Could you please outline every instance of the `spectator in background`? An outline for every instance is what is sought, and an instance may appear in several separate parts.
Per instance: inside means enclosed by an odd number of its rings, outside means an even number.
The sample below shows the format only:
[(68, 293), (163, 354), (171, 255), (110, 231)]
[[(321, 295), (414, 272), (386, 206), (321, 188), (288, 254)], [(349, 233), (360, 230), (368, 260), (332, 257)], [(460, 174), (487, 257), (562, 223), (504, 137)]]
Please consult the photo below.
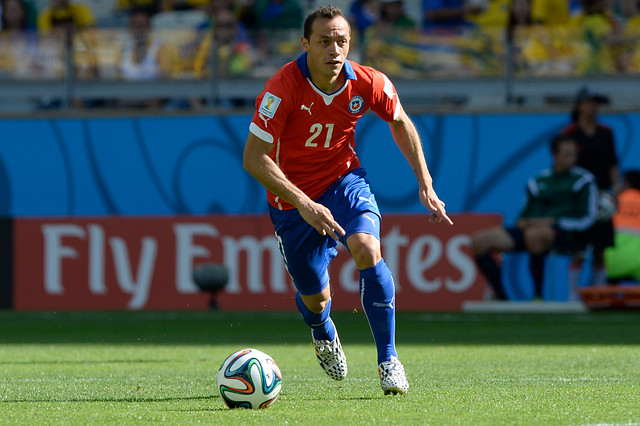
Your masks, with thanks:
[(625, 20), (623, 32), (623, 36), (625, 40), (617, 58), (620, 71), (628, 73), (635, 74), (640, 72), (640, 0), (621, 0), (621, 9)]
[(484, 6), (484, 10), (481, 13), (470, 16), (469, 19), (474, 25), (484, 29), (490, 28), (494, 28), (502, 31), (507, 25), (512, 0), (485, 0), (480, 3)]
[[(510, 9), (506, 33), (507, 48), (511, 48), (511, 55), (513, 70), (516, 73), (523, 72), (536, 74), (545, 69), (552, 60), (550, 56), (549, 49), (545, 42), (548, 38), (541, 24), (534, 23), (532, 7), (532, 0), (513, 0)], [(519, 101), (519, 99), (512, 99), (512, 101)]]
[(532, 16), (531, 4), (531, 0), (513, 0), (509, 10), (509, 14), (506, 33), (506, 40), (510, 43), (514, 41), (514, 34), (517, 28), (525, 28), (530, 26), (533, 24), (534, 20)]
[(417, 46), (419, 34), (416, 24), (407, 14), (402, 0), (381, 0), (379, 20), (367, 29), (365, 36), (368, 41), (365, 52), (365, 60), (366, 64), (377, 68), (391, 76), (409, 75), (412, 71), (420, 66), (420, 58)]
[(134, 9), (145, 8), (155, 14), (156, 13), (164, 11), (180, 11), (196, 9), (201, 9), (203, 10), (209, 7), (211, 2), (212, 3), (226, 4), (229, 0), (116, 0), (116, 4), (115, 8), (117, 12), (129, 13), (128, 12)]
[(621, 24), (610, 8), (606, 0), (582, 0), (582, 12), (570, 20), (571, 26), (581, 33), (587, 48), (587, 54), (582, 55), (577, 65), (577, 73), (581, 75), (590, 74), (610, 73), (616, 70), (615, 54), (612, 48), (614, 44), (621, 42)]
[(423, 28), (425, 31), (439, 33), (457, 33), (462, 29), (473, 25), (468, 18), (482, 13), (485, 9), (483, 2), (479, 1), (457, 0), (423, 0), (422, 6), (423, 10)]
[(546, 25), (563, 25), (568, 24), (570, 19), (569, 0), (531, 0), (531, 14), (534, 22)]
[(576, 63), (587, 62), (589, 49), (586, 43), (579, 43), (581, 32), (568, 24), (569, 16), (569, 6), (567, 1), (553, 0), (513, 0), (509, 22), (507, 29), (507, 41), (512, 43), (514, 72), (524, 72), (528, 75), (544, 76), (549, 75), (572, 75), (576, 73)]
[[(592, 87), (587, 86), (580, 89), (576, 97), (573, 110), (571, 114), (571, 123), (562, 130), (562, 134), (574, 138), (578, 144), (578, 157), (577, 164), (594, 174), (597, 186), (601, 194), (600, 199), (602, 205), (603, 215), (589, 231), (589, 240), (593, 246), (593, 254), (592, 267), (593, 273), (592, 282), (596, 284), (603, 283), (606, 277), (603, 254), (605, 249), (614, 245), (614, 231), (611, 217), (605, 214), (608, 197), (614, 190), (618, 183), (619, 175), (618, 163), (613, 132), (609, 127), (599, 122), (598, 117), (598, 106), (609, 102), (608, 97), (602, 94)], [(571, 288), (577, 288), (580, 275), (580, 259), (576, 258), (570, 271), (569, 278)]]
[[(194, 62), (194, 74), (196, 78), (225, 78), (246, 75), (250, 70), (254, 61), (254, 55), (251, 39), (243, 23), (236, 18), (231, 9), (219, 9), (213, 17), (213, 29), (209, 29), (198, 48)], [(230, 99), (217, 99), (216, 103), (234, 107), (242, 107), (248, 102), (240, 97)], [(189, 101), (192, 109), (201, 109), (204, 99), (192, 99)], [(215, 42), (216, 60), (212, 62), (212, 38)], [(216, 72), (212, 73), (212, 66), (216, 66)]]
[[(32, 0), (22, 0), (20, 8), (25, 9), (21, 12), (24, 22), (20, 25), (23, 25), (25, 29), (31, 30), (36, 28), (37, 18), (38, 13), (35, 5)], [(5, 17), (5, 10), (16, 6), (13, 4), (5, 4), (5, 2), (0, 2), (0, 31), (4, 30), (7, 25), (11, 28), (15, 28), (15, 23), (6, 22)], [(12, 11), (7, 12), (12, 15), (16, 13)], [(10, 17), (10, 21), (16, 18)]]
[(553, 138), (550, 145), (553, 162), (552, 169), (544, 171), (527, 182), (526, 203), (515, 226), (507, 228), (501, 226), (477, 232), (472, 237), (472, 247), (476, 262), (480, 270), (489, 282), (498, 300), (507, 300), (508, 296), (504, 289), (500, 268), (494, 254), (514, 251), (527, 251), (530, 255), (530, 267), (534, 283), (536, 297), (541, 299), (544, 273), (544, 256), (553, 248), (560, 251), (573, 252), (584, 249), (586, 244), (585, 233), (596, 220), (597, 212), (597, 191), (594, 175), (576, 165), (578, 149), (575, 139), (566, 135), (561, 135)]
[(621, 191), (618, 195), (618, 208), (613, 217), (613, 221), (615, 232), (615, 245), (604, 250), (604, 259), (609, 283), (615, 283), (625, 280), (631, 280), (640, 281), (640, 170), (636, 169), (624, 173)]
[(4, 1), (0, 1), (0, 30), (2, 33), (15, 32), (22, 32), (27, 30), (26, 7), (25, 3), (21, 1), (2, 0)]
[(298, 29), (303, 18), (303, 11), (299, 4), (296, 0), (257, 0), (251, 5), (250, 10), (255, 28), (267, 30), (290, 29)]
[(256, 0), (242, 12), (242, 20), (247, 26), (256, 45), (256, 66), (253, 72), (259, 75), (271, 75), (285, 60), (283, 54), (293, 55), (300, 48), (296, 41), (298, 37), (292, 30), (299, 28), (303, 18), (303, 11), (297, 0)]
[(115, 7), (116, 12), (124, 13), (128, 16), (130, 11), (139, 9), (144, 8), (148, 10), (152, 13), (157, 13), (162, 9), (162, 5), (161, 0), (116, 0)]
[[(124, 80), (135, 81), (155, 80), (170, 77), (175, 63), (176, 53), (170, 46), (165, 44), (162, 39), (152, 34), (151, 27), (151, 20), (152, 12), (146, 8), (135, 8), (130, 12), (129, 23), (129, 37), (124, 46), (119, 63), (121, 75)], [(164, 101), (160, 99), (154, 99), (148, 102), (134, 102), (123, 106), (138, 107), (160, 107)]]
[(478, 75), (502, 75), (504, 68), (503, 58), (505, 50), (505, 43), (504, 38), (507, 25), (511, 0), (484, 0), (474, 2), (477, 6), (482, 5), (484, 9), (479, 13), (467, 17), (468, 21), (472, 24), (467, 31), (464, 31), (458, 41), (458, 47), (461, 52), (460, 59), (470, 73)]
[[(620, 0), (619, 4), (620, 6), (620, 11), (624, 21), (623, 25), (627, 26), (634, 21), (640, 21), (639, 13), (640, 15), (640, 0)], [(633, 25), (635, 26), (639, 25), (634, 23)]]
[(403, 0), (381, 0), (381, 4), (379, 12), (380, 13), (379, 18), (375, 26), (376, 30), (386, 27), (394, 30), (413, 29), (416, 27), (416, 22), (406, 13)]
[(69, 0), (50, 0), (50, 7), (45, 9), (39, 14), (37, 23), (38, 31), (42, 34), (47, 34), (53, 31), (71, 32), (73, 30), (83, 30), (95, 26), (95, 18), (90, 8), (83, 4), (79, 3), (73, 3)]
[(364, 37), (366, 30), (372, 25), (378, 21), (379, 15), (380, 0), (355, 0), (350, 5), (348, 17), (351, 27), (356, 30), (356, 35), (362, 40)]
[(162, 0), (160, 4), (163, 11), (180, 11), (196, 9), (205, 9), (209, 4), (209, 0)]
[(226, 10), (231, 12), (235, 18), (239, 18), (242, 12), (246, 5), (242, 4), (237, 0), (209, 0), (207, 7), (207, 9), (209, 16), (215, 16), (220, 11)]
[(250, 69), (252, 63), (251, 40), (247, 31), (241, 22), (236, 19), (231, 10), (227, 9), (221, 9), (213, 16), (213, 31), (209, 32), (202, 42), (196, 55), (194, 66), (194, 72), (197, 78), (209, 77), (211, 73), (211, 65), (212, 35), (215, 40), (218, 54), (217, 61), (219, 76), (224, 77), (242, 75)]
[[(95, 18), (90, 8), (82, 3), (74, 3), (69, 0), (50, 0), (50, 6), (42, 11), (38, 16), (37, 28), (40, 35), (38, 59), (42, 64), (42, 68), (47, 70), (45, 74), (67, 74), (64, 51), (69, 50), (73, 55), (73, 77), (77, 79), (92, 79), (98, 76), (98, 64), (96, 50), (97, 43), (95, 34), (88, 31), (95, 28)], [(62, 105), (62, 99), (43, 99), (42, 108), (56, 108)], [(81, 99), (72, 99), (73, 107), (81, 108), (94, 104)]]
[(27, 6), (23, 0), (0, 0), (1, 17), (0, 38), (0, 76), (11, 78), (21, 78), (36, 77), (34, 57), (37, 50), (37, 40), (34, 33), (34, 27), (29, 26), (27, 18)]

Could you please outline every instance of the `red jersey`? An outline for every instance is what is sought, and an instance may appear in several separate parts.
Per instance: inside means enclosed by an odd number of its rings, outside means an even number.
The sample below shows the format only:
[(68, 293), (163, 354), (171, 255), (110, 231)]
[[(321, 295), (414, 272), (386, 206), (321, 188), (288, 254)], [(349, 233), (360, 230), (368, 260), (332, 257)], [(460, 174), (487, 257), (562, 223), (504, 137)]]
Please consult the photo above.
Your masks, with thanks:
[[(256, 99), (256, 110), (250, 126), (250, 132), (266, 142), (277, 144), (270, 155), (288, 179), (312, 199), (316, 199), (332, 185), (349, 171), (360, 166), (355, 150), (355, 134), (356, 122), (369, 108), (387, 122), (394, 120), (399, 113), (397, 93), (394, 86), (384, 74), (372, 68), (349, 61), (344, 63), (345, 82), (341, 89), (331, 94), (324, 93), (312, 83), (304, 53), (296, 60), (285, 65), (267, 82), (263, 91)], [(276, 208), (284, 210), (295, 208), (268, 191), (268, 202)]]

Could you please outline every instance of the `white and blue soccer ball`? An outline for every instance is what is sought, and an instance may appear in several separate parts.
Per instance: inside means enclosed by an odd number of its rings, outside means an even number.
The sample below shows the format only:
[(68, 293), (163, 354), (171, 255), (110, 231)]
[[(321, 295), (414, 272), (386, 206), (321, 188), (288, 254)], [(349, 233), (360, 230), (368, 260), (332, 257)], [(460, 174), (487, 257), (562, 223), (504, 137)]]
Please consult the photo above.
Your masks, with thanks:
[(220, 396), (229, 408), (265, 408), (271, 404), (278, 398), (282, 384), (282, 376), (279, 368), (273, 359), (268, 355), (256, 349), (246, 348), (232, 354), (222, 363), (217, 376), (217, 386)]
[(604, 221), (610, 219), (615, 213), (617, 208), (616, 203), (614, 196), (607, 192), (601, 191), (598, 202), (598, 207), (599, 207), (597, 219), (599, 221)]

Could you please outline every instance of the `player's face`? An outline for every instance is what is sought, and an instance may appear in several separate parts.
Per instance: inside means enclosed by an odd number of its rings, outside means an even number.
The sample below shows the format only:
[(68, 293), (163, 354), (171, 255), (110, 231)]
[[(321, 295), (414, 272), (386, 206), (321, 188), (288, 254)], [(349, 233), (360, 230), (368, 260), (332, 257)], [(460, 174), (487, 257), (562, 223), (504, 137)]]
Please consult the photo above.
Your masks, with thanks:
[(330, 80), (335, 80), (340, 74), (349, 52), (350, 42), (350, 27), (346, 20), (340, 15), (331, 19), (323, 18), (318, 18), (313, 22), (311, 35), (308, 40), (302, 37), (302, 45), (307, 54), (307, 63), (313, 79), (317, 77)]
[(558, 172), (564, 172), (569, 170), (574, 167), (577, 161), (577, 147), (575, 142), (571, 141), (563, 141), (558, 147), (558, 152), (554, 155), (555, 165), (555, 170)]

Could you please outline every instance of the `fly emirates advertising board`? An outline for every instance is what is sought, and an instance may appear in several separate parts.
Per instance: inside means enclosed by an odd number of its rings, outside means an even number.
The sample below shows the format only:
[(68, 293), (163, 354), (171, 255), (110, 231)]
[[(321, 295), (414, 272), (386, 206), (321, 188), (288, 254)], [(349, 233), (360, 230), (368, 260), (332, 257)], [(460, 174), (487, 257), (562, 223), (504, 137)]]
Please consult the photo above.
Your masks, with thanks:
[[(17, 310), (84, 310), (88, 309), (129, 310), (209, 310), (212, 295), (199, 291), (193, 280), (193, 270), (199, 265), (211, 263), (223, 265), (229, 273), (225, 289), (216, 296), (217, 307), (226, 310), (295, 310), (295, 288), (285, 268), (269, 218), (265, 215), (237, 216), (214, 215), (204, 216), (62, 218), (50, 219), (14, 219), (13, 308)], [(427, 214), (396, 215), (386, 214), (382, 221), (381, 244), (384, 258), (394, 277), (396, 288), (396, 305), (399, 310), (459, 311), (464, 301), (482, 300), (486, 283), (475, 267), (471, 253), (470, 236), (475, 231), (501, 223), (500, 215), (453, 215), (454, 226), (429, 224)], [(329, 264), (334, 310), (360, 309), (358, 272), (347, 250), (339, 244), (339, 255)]]

